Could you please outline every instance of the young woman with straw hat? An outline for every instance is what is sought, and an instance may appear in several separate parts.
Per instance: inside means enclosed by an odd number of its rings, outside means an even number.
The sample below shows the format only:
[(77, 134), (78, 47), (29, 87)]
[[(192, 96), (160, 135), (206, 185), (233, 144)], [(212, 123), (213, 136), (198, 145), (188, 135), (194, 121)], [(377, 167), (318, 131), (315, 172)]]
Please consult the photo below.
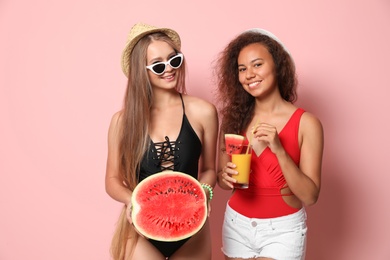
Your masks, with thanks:
[(123, 109), (113, 115), (109, 129), (108, 138), (108, 154), (106, 176), (106, 191), (113, 199), (125, 204), (117, 226), (112, 242), (111, 250), (114, 260), (141, 259), (153, 260), (168, 259), (200, 259), (204, 260), (211, 259), (211, 239), (208, 221), (198, 233), (186, 240), (175, 242), (163, 242), (147, 239), (136, 232), (131, 224), (131, 200), (132, 192), (136, 185), (145, 178), (166, 169), (183, 172), (191, 175), (206, 185), (205, 192), (209, 199), (213, 188), (216, 184), (215, 161), (215, 153), (218, 130), (218, 122), (216, 109), (212, 104), (199, 98), (187, 95), (185, 85), (185, 66), (184, 55), (180, 52), (181, 41), (177, 32), (168, 28), (160, 28), (138, 22), (131, 28), (127, 43), (122, 56), (122, 69), (128, 80), (124, 101)]

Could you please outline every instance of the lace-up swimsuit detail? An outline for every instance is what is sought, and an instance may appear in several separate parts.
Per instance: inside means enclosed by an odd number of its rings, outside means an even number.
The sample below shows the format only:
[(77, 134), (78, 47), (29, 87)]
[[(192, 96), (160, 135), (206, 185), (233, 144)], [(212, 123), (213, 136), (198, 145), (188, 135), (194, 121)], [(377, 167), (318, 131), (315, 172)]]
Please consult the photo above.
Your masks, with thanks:
[[(181, 129), (176, 141), (172, 141), (166, 136), (164, 141), (155, 143), (151, 140), (149, 145), (149, 149), (146, 152), (141, 163), (138, 175), (138, 180), (139, 182), (151, 175), (167, 170), (179, 171), (188, 174), (197, 179), (198, 177), (198, 164), (202, 149), (201, 141), (192, 127), (186, 116), (184, 102), (182, 96), (180, 95), (182, 103), (183, 113)], [(166, 257), (170, 256), (185, 243), (188, 239), (172, 242), (164, 242), (152, 240), (148, 240)]]
[[(176, 151), (180, 150), (178, 149), (180, 148), (176, 148), (176, 142), (174, 141), (170, 141), (168, 136), (166, 136), (164, 142), (160, 142), (154, 143), (157, 155), (157, 162), (160, 165), (161, 171), (167, 170), (171, 170), (173, 171), (175, 167), (175, 156), (178, 158), (178, 155), (175, 155), (175, 150)], [(153, 157), (153, 159), (156, 159), (156, 157)]]

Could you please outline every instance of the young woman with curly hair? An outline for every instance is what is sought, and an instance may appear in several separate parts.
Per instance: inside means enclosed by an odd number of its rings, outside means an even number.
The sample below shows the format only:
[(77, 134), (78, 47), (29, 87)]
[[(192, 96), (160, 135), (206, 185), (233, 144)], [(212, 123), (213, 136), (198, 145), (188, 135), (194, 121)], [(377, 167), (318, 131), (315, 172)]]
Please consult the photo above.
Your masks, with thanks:
[[(219, 141), (220, 145), (218, 172), (218, 185), (224, 189), (234, 189), (227, 204), (223, 226), (223, 245), (222, 249), (226, 259), (304, 259), (307, 232), (305, 206), (313, 205), (318, 199), (320, 193), (323, 146), (323, 128), (317, 117), (292, 103), (297, 100), (296, 90), (297, 82), (294, 62), (288, 50), (278, 38), (268, 31), (255, 28), (242, 33), (232, 40), (220, 54), (216, 64), (216, 77), (218, 81), (218, 98), (221, 118), (222, 122)], [(251, 170), (248, 188), (244, 189), (235, 188), (236, 180), (232, 177), (238, 173), (226, 152), (224, 134), (236, 134), (246, 136), (246, 142), (252, 142)]]

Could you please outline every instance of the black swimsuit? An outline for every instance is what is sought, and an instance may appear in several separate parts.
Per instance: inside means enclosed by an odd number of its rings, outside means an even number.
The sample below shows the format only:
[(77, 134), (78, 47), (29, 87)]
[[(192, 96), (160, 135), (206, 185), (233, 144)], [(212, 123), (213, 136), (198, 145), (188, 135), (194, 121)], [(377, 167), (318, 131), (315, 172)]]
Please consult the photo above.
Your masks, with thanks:
[[(154, 143), (151, 139), (149, 147), (144, 156), (141, 165), (138, 177), (139, 182), (151, 175), (166, 170), (170, 170), (182, 172), (188, 174), (197, 179), (198, 177), (198, 164), (202, 148), (202, 143), (186, 117), (184, 103), (182, 96), (180, 95), (181, 100), (182, 100), (183, 114), (181, 129), (176, 141), (172, 141), (166, 136), (164, 142), (160, 142)], [(167, 242), (157, 241), (150, 239), (149, 240), (165, 257), (169, 257), (186, 242), (190, 238), (174, 242)]]

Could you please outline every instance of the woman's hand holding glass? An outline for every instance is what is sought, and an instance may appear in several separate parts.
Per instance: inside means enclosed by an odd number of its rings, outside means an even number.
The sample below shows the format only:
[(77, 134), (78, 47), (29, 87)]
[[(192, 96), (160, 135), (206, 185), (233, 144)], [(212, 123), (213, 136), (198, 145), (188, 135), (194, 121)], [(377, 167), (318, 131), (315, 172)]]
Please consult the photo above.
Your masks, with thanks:
[(239, 173), (235, 170), (236, 166), (236, 165), (229, 161), (222, 169), (222, 172), (221, 177), (223, 182), (232, 189), (234, 188), (234, 184), (237, 183), (237, 180), (233, 178), (232, 179), (232, 175), (236, 175)]

